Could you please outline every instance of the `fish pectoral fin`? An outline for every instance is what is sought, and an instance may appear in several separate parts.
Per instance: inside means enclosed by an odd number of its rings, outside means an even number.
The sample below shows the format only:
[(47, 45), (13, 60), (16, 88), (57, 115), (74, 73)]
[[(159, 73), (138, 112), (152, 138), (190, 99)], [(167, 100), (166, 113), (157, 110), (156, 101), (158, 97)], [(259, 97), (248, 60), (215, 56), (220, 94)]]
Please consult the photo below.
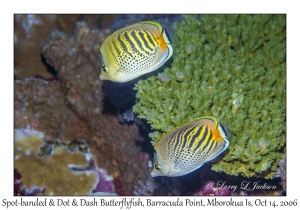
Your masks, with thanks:
[(181, 170), (180, 168), (175, 166), (175, 168), (174, 166), (171, 170), (171, 173), (169, 174), (179, 174)]
[(126, 77), (125, 73), (124, 72), (120, 70), (116, 70), (115, 77), (117, 78), (121, 78)]

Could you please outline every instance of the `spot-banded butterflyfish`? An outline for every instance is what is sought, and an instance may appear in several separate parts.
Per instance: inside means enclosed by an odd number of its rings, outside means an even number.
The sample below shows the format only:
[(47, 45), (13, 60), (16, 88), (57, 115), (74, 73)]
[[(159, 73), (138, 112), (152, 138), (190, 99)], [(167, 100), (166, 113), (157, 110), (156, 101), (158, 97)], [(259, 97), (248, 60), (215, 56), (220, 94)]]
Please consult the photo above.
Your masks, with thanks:
[(102, 66), (99, 78), (102, 80), (109, 80), (122, 83), (132, 80), (140, 76), (153, 71), (162, 66), (173, 54), (173, 50), (170, 39), (166, 30), (162, 27), (160, 23), (153, 21), (146, 21), (138, 23), (126, 27), (116, 31), (107, 37), (106, 38), (100, 48), (100, 52), (102, 60)]

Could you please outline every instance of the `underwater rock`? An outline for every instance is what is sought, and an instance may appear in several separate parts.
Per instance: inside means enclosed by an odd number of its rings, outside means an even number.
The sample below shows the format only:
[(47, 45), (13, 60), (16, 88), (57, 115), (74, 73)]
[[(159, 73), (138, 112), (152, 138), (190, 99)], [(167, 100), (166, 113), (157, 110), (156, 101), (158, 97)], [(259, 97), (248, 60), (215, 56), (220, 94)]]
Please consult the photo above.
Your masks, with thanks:
[(141, 152), (141, 148), (135, 145), (137, 141), (143, 141), (143, 139), (139, 134), (137, 125), (121, 125), (116, 116), (109, 113), (105, 113), (103, 109), (102, 83), (99, 79), (100, 66), (99, 49), (101, 43), (109, 32), (106, 30), (98, 30), (90, 27), (84, 22), (78, 22), (71, 36), (66, 36), (64, 33), (57, 31), (51, 33), (42, 49), (42, 54), (46, 59), (47, 63), (55, 68), (63, 96), (67, 106), (82, 122), (86, 123), (88, 130), (88, 135), (85, 139), (89, 146), (91, 152), (95, 158), (99, 168), (104, 168), (111, 175), (115, 172), (119, 172), (124, 188), (127, 194), (132, 194), (134, 186), (140, 180), (145, 180), (149, 177), (148, 166), (143, 162), (138, 162), (135, 157)]
[(16, 14), (14, 17), (14, 74), (17, 78), (21, 79), (39, 74), (45, 78), (49, 78), (54, 76), (51, 73), (47, 71), (47, 66), (43, 62), (40, 53), (40, 46), (42, 42), (44, 42), (51, 31), (57, 28), (57, 19), (56, 15), (49, 15), (20, 14)]
[(25, 186), (21, 186), (20, 189), (20, 195), (23, 196), (42, 196), (45, 190), (45, 188), (40, 188), (36, 186), (32, 186), (31, 188), (26, 188)]
[(166, 68), (163, 73), (171, 80), (163, 83), (158, 74), (144, 80), (140, 80), (135, 86), (137, 102), (132, 109), (140, 118), (147, 119), (151, 126), (156, 131), (150, 135), (154, 143), (164, 134), (172, 129), (201, 116), (215, 116), (228, 129), (230, 145), (226, 154), (223, 159), (218, 161), (212, 166), (212, 170), (237, 176), (273, 178), (277, 170), (277, 163), (284, 157), (286, 141), (286, 15), (200, 15), (185, 15), (183, 22), (174, 24), (175, 31), (173, 62), (170, 68)]
[(139, 196), (153, 196), (155, 191), (157, 190), (156, 184), (155, 186), (154, 183), (148, 180), (144, 183), (140, 181), (139, 180), (138, 185), (135, 186), (135, 190), (134, 190), (133, 194)]
[(85, 122), (78, 118), (74, 112), (65, 104), (65, 99), (58, 81), (47, 81), (40, 79), (28, 78), (30, 79), (18, 80), (14, 81), (14, 128), (25, 128), (28, 126), (36, 130), (43, 131), (47, 135), (60, 140), (66, 143), (75, 139), (86, 139), (89, 135), (89, 131)]
[(140, 181), (139, 180), (138, 185), (135, 186), (134, 195), (143, 196), (177, 196), (190, 195), (183, 183), (177, 178), (168, 178), (162, 177), (164, 178), (154, 179), (150, 179), (145, 182)]
[(18, 170), (16, 169), (14, 169), (14, 196), (19, 195), (21, 195), (20, 191), (21, 181), (21, 177), (22, 177)]
[(40, 53), (40, 47), (45, 41), (51, 31), (55, 30), (59, 30), (67, 34), (70, 34), (74, 28), (77, 21), (84, 20), (91, 26), (99, 28), (106, 28), (113, 22), (115, 15), (95, 15), (65, 14), (57, 14), (59, 15), (51, 14), (14, 14), (14, 69), (16, 78), (21, 79), (39, 75), (46, 79), (53, 77), (55, 71), (45, 64)]

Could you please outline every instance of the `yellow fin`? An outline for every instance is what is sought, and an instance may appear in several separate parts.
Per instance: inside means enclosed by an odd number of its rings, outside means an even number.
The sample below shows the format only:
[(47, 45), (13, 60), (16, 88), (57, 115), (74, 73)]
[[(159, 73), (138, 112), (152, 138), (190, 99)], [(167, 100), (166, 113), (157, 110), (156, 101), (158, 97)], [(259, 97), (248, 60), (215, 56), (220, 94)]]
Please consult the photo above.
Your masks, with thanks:
[(143, 24), (150, 24), (156, 26), (159, 30), (162, 35), (162, 32), (163, 30), (161, 24), (155, 21), (144, 21), (140, 23)]
[(154, 149), (155, 149), (158, 142), (163, 139), (170, 133), (171, 133), (177, 129), (181, 127), (183, 127), (197, 120), (206, 119), (210, 119), (214, 121), (216, 125), (216, 127), (218, 127), (218, 123), (219, 123), (217, 119), (218, 118), (216, 118), (212, 116), (203, 116), (198, 118), (197, 118), (189, 122), (185, 123), (182, 125), (176, 127), (169, 131), (165, 134), (158, 140), (156, 141), (154, 145)]

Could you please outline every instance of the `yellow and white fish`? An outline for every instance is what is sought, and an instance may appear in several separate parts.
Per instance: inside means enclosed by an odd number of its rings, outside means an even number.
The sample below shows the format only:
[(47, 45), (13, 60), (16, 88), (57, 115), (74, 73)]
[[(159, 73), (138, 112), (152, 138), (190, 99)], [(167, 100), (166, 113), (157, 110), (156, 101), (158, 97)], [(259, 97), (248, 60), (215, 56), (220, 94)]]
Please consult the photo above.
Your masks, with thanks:
[(116, 31), (107, 37), (100, 48), (101, 57), (103, 62), (102, 65), (102, 70), (99, 77), (102, 80), (110, 80), (116, 82), (126, 82), (134, 79), (144, 74), (154, 71), (163, 65), (173, 54), (173, 50), (170, 39), (167, 33), (158, 22), (152, 21), (146, 21), (134, 24)]
[(172, 130), (163, 136), (154, 146), (157, 153), (154, 156), (154, 167), (151, 173), (151, 177), (164, 176), (175, 177), (187, 174), (197, 169), (207, 162), (215, 158), (229, 147), (229, 143), (226, 132), (224, 128), (215, 117), (209, 116), (204, 116), (183, 125)]

